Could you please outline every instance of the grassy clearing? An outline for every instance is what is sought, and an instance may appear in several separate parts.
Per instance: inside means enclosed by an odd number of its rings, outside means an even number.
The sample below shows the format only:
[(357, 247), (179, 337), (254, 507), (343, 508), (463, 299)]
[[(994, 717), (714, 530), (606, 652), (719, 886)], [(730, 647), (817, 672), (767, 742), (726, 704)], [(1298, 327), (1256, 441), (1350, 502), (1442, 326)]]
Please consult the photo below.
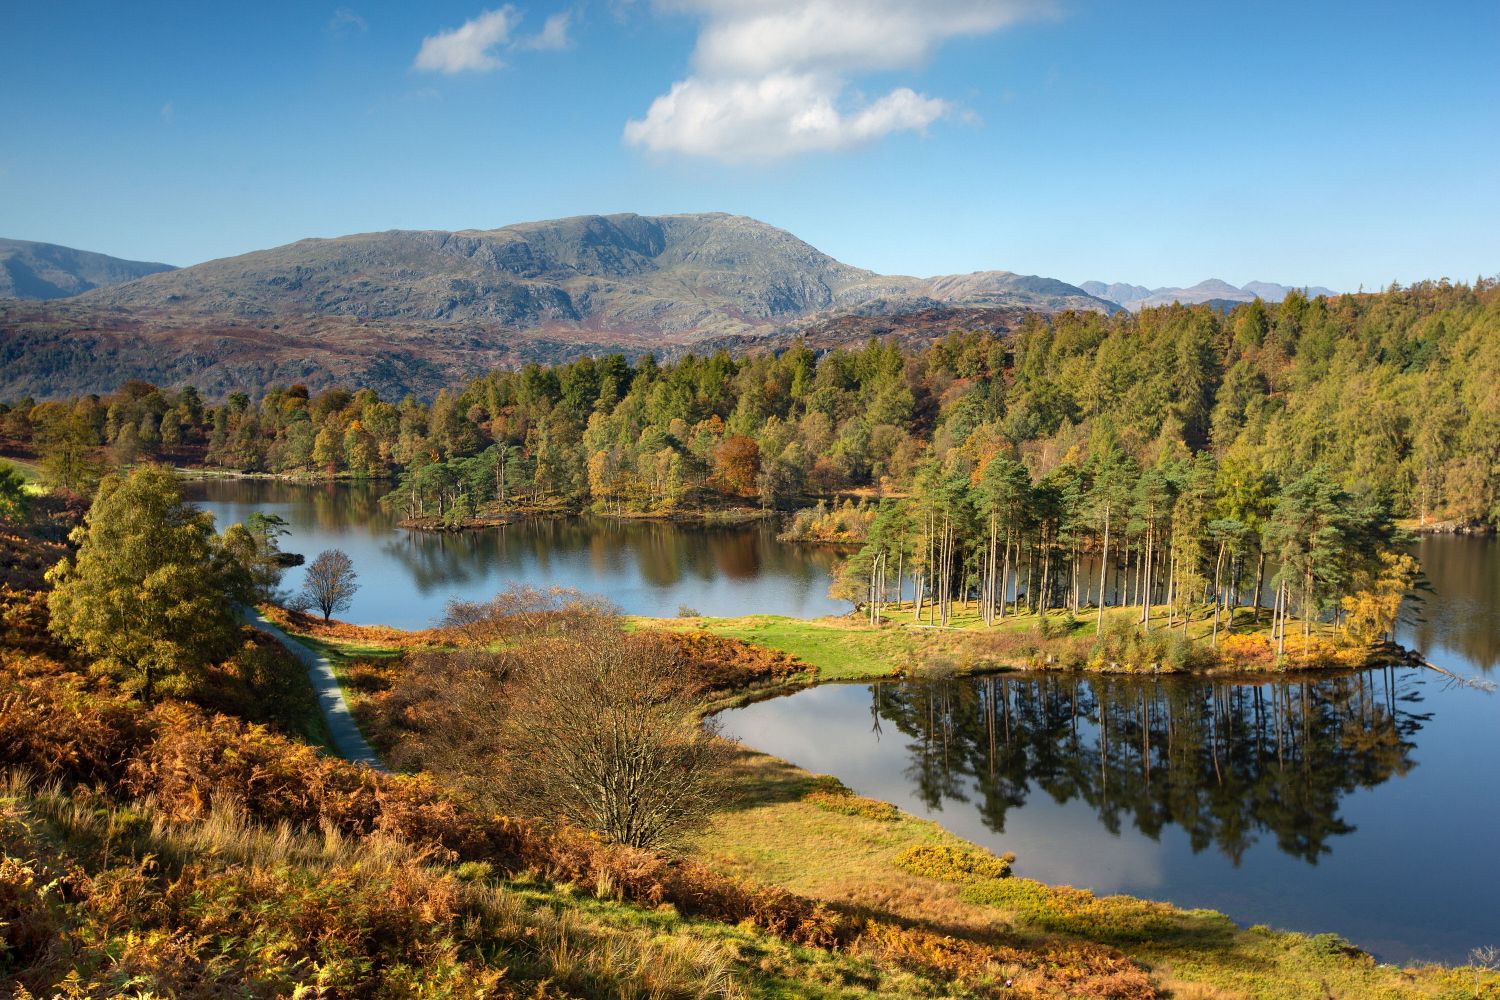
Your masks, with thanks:
[(14, 468), (22, 477), (25, 482), (24, 489), (34, 495), (38, 495), (46, 491), (43, 481), (43, 474), (40, 467), (30, 462), (14, 458), (0, 457), (0, 464), (7, 464)]
[[(993, 626), (985, 626), (976, 607), (958, 607), (946, 628), (913, 621), (910, 602), (898, 607), (892, 604), (879, 625), (871, 625), (865, 617), (847, 616), (806, 620), (773, 615), (657, 619), (638, 617), (630, 619), (631, 627), (708, 632), (787, 653), (817, 668), (814, 681), (863, 680), (928, 671), (964, 672), (992, 669), (1032, 669), (1081, 664), (1093, 651), (1097, 618), (1091, 611), (1076, 616), (1065, 610), (1011, 616)], [(1275, 654), (1269, 645), (1269, 613), (1255, 624), (1252, 609), (1238, 610), (1233, 634), (1221, 620), (1218, 638), (1221, 652), (1244, 658), (1237, 665), (1250, 670), (1266, 670)], [(1352, 665), (1337, 661), (1344, 654), (1318, 634), (1309, 645), (1317, 660), (1307, 666)], [(1186, 629), (1195, 649), (1208, 651), (1213, 630), (1212, 619), (1194, 618)], [(1104, 616), (1105, 627), (1133, 627), (1139, 612), (1134, 608), (1108, 608)], [(1294, 666), (1303, 648), (1299, 623), (1291, 622), (1286, 648)], [(1153, 634), (1159, 638), (1167, 635), (1168, 616), (1164, 606), (1153, 613)], [(1183, 634), (1179, 617), (1171, 634)]]
[(892, 675), (910, 665), (916, 652), (913, 642), (901, 631), (877, 629), (845, 619), (831, 618), (804, 620), (772, 615), (756, 615), (733, 618), (633, 619), (639, 627), (657, 627), (681, 631), (704, 631), (787, 653), (817, 668), (816, 681), (864, 678)]
[(1150, 968), (1163, 986), (1182, 998), (1363, 998), (1500, 997), (1500, 975), (1439, 967), (1400, 968), (1379, 965), (1334, 935), (1301, 935), (1262, 928), (1240, 929), (1222, 914), (1119, 896), (1101, 897), (1069, 887), (1053, 887), (1022, 877), (996, 877), (1006, 862), (943, 830), (938, 824), (899, 812), (835, 810), (819, 799), (829, 783), (781, 761), (747, 750), (740, 759), (737, 804), (715, 816), (713, 824), (692, 846), (698, 857), (721, 870), (775, 884), (858, 913), (916, 922), (946, 934), (980, 940), (1017, 940), (1039, 946), (1050, 941), (1088, 941), (1114, 946)]

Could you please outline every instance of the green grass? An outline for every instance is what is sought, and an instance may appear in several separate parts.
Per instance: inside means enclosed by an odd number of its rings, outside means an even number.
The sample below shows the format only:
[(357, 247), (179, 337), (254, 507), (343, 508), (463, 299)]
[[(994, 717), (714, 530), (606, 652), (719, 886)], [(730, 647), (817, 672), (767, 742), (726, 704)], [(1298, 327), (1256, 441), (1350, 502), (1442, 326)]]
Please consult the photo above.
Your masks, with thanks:
[[(967, 671), (1029, 667), (1028, 658), (1049, 663), (1048, 653), (1077, 655), (1080, 641), (1088, 649), (1096, 633), (1097, 612), (1085, 610), (1076, 616), (1065, 610), (1050, 611), (1045, 615), (1013, 614), (991, 626), (985, 626), (976, 607), (956, 607), (947, 627), (913, 621), (910, 602), (886, 610), (881, 625), (871, 625), (864, 616), (829, 617), (809, 620), (775, 615), (752, 615), (737, 617), (629, 618), (628, 627), (708, 632), (791, 654), (818, 670), (813, 682), (874, 679), (926, 670)], [(1269, 612), (1256, 624), (1250, 608), (1237, 609), (1234, 635), (1269, 637)], [(1188, 633), (1197, 649), (1207, 649), (1213, 626), (1201, 611), (1189, 622)], [(1104, 622), (1135, 624), (1139, 611), (1135, 607), (1105, 609)], [(1167, 608), (1153, 609), (1152, 633), (1159, 636), (1168, 634)], [(1294, 620), (1288, 625), (1288, 654), (1300, 650), (1300, 624)], [(1231, 634), (1223, 618), (1218, 632), (1221, 641)], [(1181, 635), (1180, 617), (1171, 633)], [(1320, 625), (1318, 634), (1328, 635), (1328, 628)]]
[[(700, 630), (788, 653), (817, 668), (816, 682), (875, 679), (942, 665), (958, 670), (1015, 665), (986, 659), (978, 643), (986, 636), (1026, 633), (1037, 627), (1036, 615), (1012, 618), (987, 630), (975, 611), (959, 612), (948, 629), (910, 623), (910, 606), (903, 612), (891, 611), (881, 626), (871, 626), (866, 619), (851, 617), (806, 620), (774, 615), (755, 615), (732, 618), (632, 619), (635, 627), (657, 627), (683, 631)], [(1047, 617), (1057, 634), (1092, 632), (1092, 621), (1080, 620), (1067, 627), (1065, 612), (1050, 612)], [(1111, 614), (1132, 612), (1126, 609), (1111, 609)]]
[(18, 459), (0, 457), (0, 465), (8, 465), (14, 468), (22, 477), (25, 481), (25, 486), (28, 492), (38, 494), (45, 492), (42, 470), (35, 464)]
[(892, 674), (910, 662), (913, 646), (902, 633), (894, 630), (877, 630), (850, 624), (842, 619), (801, 620), (772, 614), (723, 619), (709, 618), (675, 620), (666, 627), (706, 631), (790, 654), (816, 667), (818, 681), (866, 678)]
[(335, 674), (341, 684), (347, 684), (347, 672), (350, 665), (361, 660), (393, 659), (402, 655), (403, 649), (380, 645), (365, 644), (349, 641), (322, 639), (283, 628), (288, 634), (317, 653), (328, 658)]

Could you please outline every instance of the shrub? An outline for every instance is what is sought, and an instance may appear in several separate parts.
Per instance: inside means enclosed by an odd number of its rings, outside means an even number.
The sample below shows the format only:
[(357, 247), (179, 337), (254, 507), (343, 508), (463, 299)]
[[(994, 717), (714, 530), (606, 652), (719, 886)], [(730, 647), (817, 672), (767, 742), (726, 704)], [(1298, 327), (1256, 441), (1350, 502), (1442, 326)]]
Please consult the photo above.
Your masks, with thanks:
[(901, 813), (895, 806), (889, 803), (856, 795), (833, 776), (820, 775), (813, 778), (813, 789), (803, 796), (803, 801), (826, 811), (884, 822), (891, 822), (900, 818)]
[(542, 589), (526, 586), (514, 585), (487, 601), (477, 602), (450, 600), (439, 630), (448, 641), (466, 645), (486, 646), (595, 629), (603, 622), (614, 620), (618, 613), (612, 604), (600, 598), (586, 596), (575, 590), (557, 587)]
[(928, 844), (910, 846), (895, 858), (895, 865), (908, 873), (937, 880), (963, 883), (977, 879), (996, 880), (1010, 878), (1014, 855), (1009, 853), (999, 856), (980, 850)]
[[(1028, 923), (1049, 932), (1070, 934), (1102, 942), (1121, 944), (1162, 938), (1180, 930), (1184, 917), (1170, 905), (1122, 896), (1099, 897), (1088, 891), (1065, 886), (1050, 887), (1030, 879), (1012, 878), (1008, 879), (977, 879), (963, 886), (960, 894), (965, 901), (1013, 910)], [(1224, 932), (1232, 932), (1233, 924), (1221, 917)]]
[(518, 650), (496, 739), (507, 769), (502, 801), (530, 815), (556, 817), (631, 847), (647, 847), (667, 842), (702, 824), (724, 798), (729, 745), (718, 739), (714, 721), (698, 722), (698, 684), (667, 638), (651, 633), (622, 634), (612, 626), (560, 640), (535, 641)]
[(704, 631), (684, 632), (658, 632), (662, 642), (673, 650), (703, 694), (713, 695), (740, 691), (758, 686), (774, 686), (811, 678), (816, 672), (816, 668), (790, 654)]
[(281, 732), (316, 742), (320, 732), (321, 720), (315, 695), (307, 683), (304, 667), (278, 642), (264, 633), (245, 627), (241, 632), (243, 640), (235, 654), (221, 663), (207, 666), (195, 678), (185, 697), (204, 708), (271, 726)]

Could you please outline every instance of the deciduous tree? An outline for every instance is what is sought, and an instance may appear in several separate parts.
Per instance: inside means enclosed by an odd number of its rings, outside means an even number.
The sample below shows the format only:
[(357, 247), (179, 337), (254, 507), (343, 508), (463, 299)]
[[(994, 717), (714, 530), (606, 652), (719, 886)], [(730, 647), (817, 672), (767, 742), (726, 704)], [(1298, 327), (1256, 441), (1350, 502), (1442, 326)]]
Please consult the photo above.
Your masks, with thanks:
[(246, 581), (238, 565), (223, 549), (215, 535), (211, 516), (183, 499), (175, 476), (168, 469), (146, 465), (125, 476), (106, 476), (83, 525), (74, 534), (79, 546), (76, 556), (62, 561), (48, 575), (54, 586), (48, 600), (53, 632), (92, 658), (101, 671), (118, 675), (149, 701), (163, 687), (189, 683), (195, 671), (230, 651), (237, 630), (232, 605), (246, 595)]
[(312, 606), (320, 609), (325, 621), (329, 621), (334, 613), (348, 609), (358, 588), (352, 561), (346, 553), (338, 549), (324, 550), (307, 566), (303, 586), (303, 593)]

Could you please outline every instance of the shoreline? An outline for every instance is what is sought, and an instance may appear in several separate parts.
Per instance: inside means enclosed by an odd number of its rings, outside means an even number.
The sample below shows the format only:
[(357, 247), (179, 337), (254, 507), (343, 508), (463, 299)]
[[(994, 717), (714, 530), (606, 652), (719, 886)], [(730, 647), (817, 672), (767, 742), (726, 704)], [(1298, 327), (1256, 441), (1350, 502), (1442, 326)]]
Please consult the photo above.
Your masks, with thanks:
[[(668, 511), (611, 513), (559, 504), (555, 507), (538, 508), (535, 514), (520, 507), (512, 511), (525, 511), (522, 516), (590, 516), (623, 521), (657, 521), (686, 524), (735, 524), (769, 520), (794, 512), (771, 508), (696, 508)], [(217, 467), (172, 465), (172, 471), (190, 479), (259, 480), (307, 484), (391, 484), (398, 480), (395, 474), (372, 477), (338, 473), (332, 476), (310, 471), (284, 472), (248, 472)], [(1462, 521), (1406, 517), (1395, 520), (1401, 530), (1420, 536), (1492, 537), (1500, 533), (1500, 526), (1482, 521)], [(863, 540), (825, 539), (810, 537), (793, 537), (781, 532), (776, 540), (789, 544), (826, 546), (832, 549), (854, 551), (864, 544)], [(477, 517), (440, 530), (449, 531), (480, 530), (512, 522), (508, 518), (500, 520), (488, 515)], [(0, 460), (38, 469), (37, 459), (0, 455)], [(433, 526), (402, 521), (400, 527), (428, 528)], [(433, 517), (409, 519), (413, 522), (439, 520)], [(804, 500), (830, 499), (809, 497)]]
[[(1348, 987), (1345, 996), (1390, 995), (1394, 983), (1411, 984), (1445, 976), (1454, 967), (1419, 961), (1391, 965), (1335, 934), (1252, 926), (1225, 913), (1134, 894), (1102, 894), (1011, 874), (1001, 879), (971, 874), (967, 859), (995, 859), (991, 849), (956, 834), (936, 819), (910, 813), (892, 804), (858, 795), (840, 782), (748, 745), (739, 745), (734, 802), (717, 811), (709, 828), (694, 837), (692, 853), (717, 870), (837, 905), (878, 908), (900, 919), (972, 928), (1000, 921), (1021, 941), (1065, 940), (1112, 948), (1143, 964), (1165, 988), (1194, 990), (1205, 983), (1234, 995), (1298, 996), (1331, 973)], [(869, 673), (827, 678), (814, 671), (795, 682), (744, 686), (704, 705), (705, 715), (823, 685), (921, 676)], [(401, 646), (435, 642), (437, 635), (332, 623), (318, 639), (320, 646), (345, 646), (350, 663), (358, 661), (366, 641), (377, 641), (394, 655)], [(906, 859), (924, 851), (959, 859), (956, 868), (927, 868)], [(1263, 986), (1261, 975), (1292, 977), (1271, 994), (1245, 988), (1250, 977)], [(983, 669), (972, 665), (949, 676), (1022, 673), (1014, 668)], [(660, 619), (628, 618), (626, 627), (648, 627), (659, 622), (694, 623), (697, 619)], [(1245, 679), (1269, 680), (1277, 673), (1238, 671)]]

